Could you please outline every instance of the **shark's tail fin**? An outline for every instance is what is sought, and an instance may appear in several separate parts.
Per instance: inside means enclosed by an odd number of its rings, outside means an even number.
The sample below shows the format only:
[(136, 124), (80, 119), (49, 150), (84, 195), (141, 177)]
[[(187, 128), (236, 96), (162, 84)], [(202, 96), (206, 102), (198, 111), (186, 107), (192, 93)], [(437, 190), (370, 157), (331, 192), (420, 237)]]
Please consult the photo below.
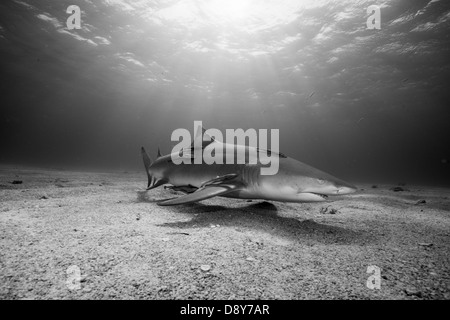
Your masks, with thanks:
[(152, 163), (152, 161), (150, 157), (147, 153), (144, 147), (141, 147), (141, 153), (143, 158), (144, 164), (148, 178), (148, 183), (147, 188), (150, 188), (152, 180), (152, 176), (150, 174), (149, 169)]
[(145, 147), (141, 147), (141, 152), (148, 179), (148, 180), (147, 190), (150, 190), (159, 186), (165, 183), (166, 182), (162, 179), (157, 179), (151, 175), (150, 170), (151, 164), (152, 166), (152, 161), (150, 157), (144, 148)]

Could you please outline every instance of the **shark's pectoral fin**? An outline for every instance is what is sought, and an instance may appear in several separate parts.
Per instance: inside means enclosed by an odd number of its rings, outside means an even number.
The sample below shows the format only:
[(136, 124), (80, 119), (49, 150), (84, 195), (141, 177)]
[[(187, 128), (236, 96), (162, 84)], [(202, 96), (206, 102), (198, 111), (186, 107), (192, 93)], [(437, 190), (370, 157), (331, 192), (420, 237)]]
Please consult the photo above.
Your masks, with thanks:
[(164, 189), (169, 189), (175, 191), (180, 191), (186, 193), (192, 193), (199, 189), (196, 187), (190, 186), (192, 185), (188, 185), (186, 186), (164, 186)]
[(158, 202), (158, 205), (165, 206), (185, 204), (199, 201), (211, 198), (217, 196), (221, 196), (238, 189), (244, 185), (241, 182), (231, 179), (236, 177), (238, 175), (225, 175), (211, 180), (206, 182), (196, 191), (192, 193), (173, 199), (165, 200)]
[(227, 193), (231, 191), (229, 188), (221, 186), (212, 186), (210, 187), (206, 187), (193, 193), (188, 194), (175, 199), (171, 199), (159, 202), (158, 201), (158, 205), (165, 206), (185, 204), (195, 202), (222, 195)]
[(238, 174), (231, 173), (233, 174), (228, 174), (220, 176), (216, 176), (218, 177), (212, 179), (205, 182), (201, 185), (201, 188), (208, 186), (219, 185), (225, 185), (223, 184), (229, 185), (229, 184), (233, 185), (237, 185), (235, 177), (236, 179), (238, 176)]

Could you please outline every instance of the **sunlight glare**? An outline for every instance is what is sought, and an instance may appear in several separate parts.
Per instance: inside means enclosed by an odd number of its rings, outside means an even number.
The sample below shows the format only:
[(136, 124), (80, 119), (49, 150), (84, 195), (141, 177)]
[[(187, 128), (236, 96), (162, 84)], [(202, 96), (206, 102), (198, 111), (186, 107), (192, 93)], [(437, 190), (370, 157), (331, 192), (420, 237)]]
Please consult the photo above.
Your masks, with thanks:
[(202, 3), (203, 10), (207, 13), (209, 13), (216, 17), (229, 20), (239, 20), (248, 18), (252, 12), (251, 0), (210, 0)]
[(281, 23), (287, 23), (295, 18), (300, 10), (313, 7), (319, 5), (323, 0), (252, 0), (182, 0), (175, 3), (171, 6), (159, 11), (159, 16), (172, 21), (188, 25), (192, 27), (206, 23), (209, 24), (226, 26), (230, 25), (245, 30), (254, 30), (263, 29)]

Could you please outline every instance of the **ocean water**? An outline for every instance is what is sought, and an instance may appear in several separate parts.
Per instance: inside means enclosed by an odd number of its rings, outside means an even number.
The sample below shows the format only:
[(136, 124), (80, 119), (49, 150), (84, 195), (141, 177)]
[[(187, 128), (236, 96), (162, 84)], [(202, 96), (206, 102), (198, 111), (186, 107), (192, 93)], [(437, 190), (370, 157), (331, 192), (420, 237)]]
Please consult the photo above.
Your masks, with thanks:
[[(193, 133), (195, 120), (202, 121), (205, 128), (230, 129), (280, 129), (280, 152), (351, 182), (450, 185), (450, 89), (450, 6), (447, 0), (328, 1), (296, 0), (271, 1), (239, 0), (133, 1), (129, 0), (69, 1), (49, 1), (10, 0), (0, 2), (0, 135), (0, 163), (65, 168), (110, 168), (143, 170), (139, 148), (144, 145), (154, 156), (159, 145), (163, 153), (169, 153), (174, 145), (170, 138), (174, 129), (185, 128)], [(76, 11), (66, 11), (73, 4), (80, 9), (80, 29), (70, 29), (67, 21)], [(367, 11), (372, 4), (378, 9)]]

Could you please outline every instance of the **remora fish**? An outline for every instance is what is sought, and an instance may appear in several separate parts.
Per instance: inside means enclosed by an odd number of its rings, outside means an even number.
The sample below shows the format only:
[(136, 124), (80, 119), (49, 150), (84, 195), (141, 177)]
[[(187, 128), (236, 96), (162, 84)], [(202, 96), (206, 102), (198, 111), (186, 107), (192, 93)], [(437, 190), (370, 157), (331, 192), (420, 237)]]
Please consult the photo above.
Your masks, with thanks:
[[(185, 204), (195, 202), (218, 196), (245, 199), (261, 199), (286, 202), (312, 202), (325, 201), (328, 195), (343, 195), (355, 192), (357, 187), (308, 165), (279, 153), (279, 169), (276, 175), (261, 175), (259, 170), (262, 166), (258, 160), (256, 164), (250, 164), (248, 160), (252, 153), (248, 152), (251, 147), (223, 143), (213, 139), (211, 142), (203, 141), (202, 149), (220, 146), (224, 157), (223, 164), (181, 164), (177, 165), (172, 162), (172, 157), (194, 157), (194, 141), (191, 148), (179, 153), (170, 154), (162, 156), (159, 149), (157, 159), (153, 162), (142, 146), (141, 150), (148, 179), (147, 191), (165, 184), (171, 184), (174, 190), (183, 191), (187, 194), (177, 198), (163, 200), (157, 203), (163, 206)], [(235, 152), (235, 161), (238, 149), (245, 151), (246, 159), (245, 164), (225, 164), (225, 158), (226, 152)]]

